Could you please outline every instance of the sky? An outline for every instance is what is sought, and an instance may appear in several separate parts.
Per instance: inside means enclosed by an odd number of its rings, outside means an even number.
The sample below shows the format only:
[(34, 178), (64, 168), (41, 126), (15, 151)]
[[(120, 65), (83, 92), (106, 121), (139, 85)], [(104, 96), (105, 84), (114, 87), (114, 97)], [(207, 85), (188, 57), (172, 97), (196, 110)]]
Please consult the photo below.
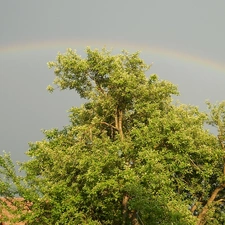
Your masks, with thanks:
[(25, 153), (28, 149), (28, 142), (33, 142), (43, 139), (41, 129), (61, 128), (69, 123), (67, 110), (73, 106), (78, 106), (83, 103), (75, 91), (57, 91), (50, 95), (45, 89), (54, 79), (54, 71), (47, 68), (47, 62), (55, 60), (58, 52), (64, 53), (67, 48), (76, 49), (79, 54), (85, 57), (84, 50), (87, 46), (100, 49), (104, 47), (118, 52), (124, 49), (131, 52), (141, 51), (140, 56), (149, 64), (153, 63), (148, 75), (155, 73), (162, 79), (168, 80), (177, 85), (180, 92), (179, 100), (184, 103), (198, 106), (202, 110), (206, 110), (205, 103), (206, 98), (212, 102), (225, 100), (225, 12), (225, 0), (219, 0), (138, 0), (116, 0), (112, 1), (102, 0), (41, 0), (37, 1), (23, 0), (18, 1), (8, 0), (0, 0), (1, 5), (0, 10), (0, 155), (3, 150), (10, 152), (14, 161), (22, 161), (26, 159)]

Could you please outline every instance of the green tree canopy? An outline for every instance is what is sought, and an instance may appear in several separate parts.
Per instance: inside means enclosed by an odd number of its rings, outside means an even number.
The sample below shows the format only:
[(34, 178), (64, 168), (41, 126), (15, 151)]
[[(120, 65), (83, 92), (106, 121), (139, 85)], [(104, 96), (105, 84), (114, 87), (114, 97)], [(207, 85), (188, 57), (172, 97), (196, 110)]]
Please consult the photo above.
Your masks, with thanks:
[[(48, 91), (53, 92), (55, 88), (76, 90), (80, 97), (85, 99), (85, 103), (80, 107), (72, 107), (69, 112), (70, 124), (62, 129), (44, 130), (45, 139), (30, 144), (30, 148), (27, 154), (31, 160), (21, 164), (21, 169), (25, 172), (25, 176), (17, 176), (8, 155), (0, 157), (1, 172), (5, 177), (0, 184), (2, 196), (12, 197), (18, 194), (24, 198), (24, 202), (30, 202), (28, 212), (22, 214), (19, 219), (24, 220), (29, 224), (102, 224), (126, 225), (161, 224), (167, 225), (171, 224), (184, 225), (223, 224), (225, 220), (224, 213), (224, 189), (225, 185), (224, 174), (225, 108), (224, 102), (212, 106), (209, 102), (210, 115), (200, 112), (197, 107), (181, 104), (174, 104), (172, 96), (178, 94), (177, 87), (165, 80), (161, 80), (155, 75), (147, 76), (146, 73), (150, 67), (139, 57), (139, 52), (133, 54), (123, 51), (119, 54), (115, 55), (105, 49), (101, 50), (86, 48), (87, 57), (83, 59), (74, 51), (69, 48), (65, 54), (59, 53), (55, 61), (47, 63), (50, 68), (54, 68), (55, 78), (52, 86), (48, 86)], [(206, 122), (218, 128), (218, 137), (212, 134), (204, 128)]]

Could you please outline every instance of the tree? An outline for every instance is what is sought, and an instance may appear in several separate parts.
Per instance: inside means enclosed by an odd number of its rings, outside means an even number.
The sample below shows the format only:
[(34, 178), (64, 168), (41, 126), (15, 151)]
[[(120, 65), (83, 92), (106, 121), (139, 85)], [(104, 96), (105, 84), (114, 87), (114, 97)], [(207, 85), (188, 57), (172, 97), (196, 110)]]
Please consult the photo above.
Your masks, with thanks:
[[(211, 181), (209, 186), (210, 190), (209, 190), (206, 198), (199, 204), (202, 208), (199, 214), (199, 218), (198, 225), (209, 224), (221, 224), (225, 222), (225, 198), (224, 200), (225, 194), (225, 157), (224, 153), (225, 149), (225, 101), (214, 105), (210, 104), (212, 103), (207, 102), (208, 107), (210, 111), (208, 122), (207, 123), (217, 128), (217, 138), (218, 142), (217, 145), (219, 144), (222, 151), (218, 162), (213, 170), (213, 177), (211, 177)], [(197, 202), (193, 207), (196, 207)]]
[[(149, 68), (140, 58), (138, 53), (130, 54), (125, 51), (117, 55), (113, 55), (105, 49), (99, 51), (86, 48), (87, 57), (83, 59), (74, 51), (69, 48), (65, 54), (58, 54), (55, 62), (48, 63), (50, 68), (54, 68), (55, 78), (54, 82), (55, 87), (48, 86), (48, 91), (53, 92), (55, 88), (76, 90), (80, 97), (85, 99), (85, 103), (79, 108), (74, 107), (70, 109), (70, 124), (61, 130), (53, 129), (44, 131), (45, 136), (43, 140), (30, 144), (30, 148), (27, 154), (31, 160), (21, 164), (21, 169), (25, 172), (25, 176), (18, 177), (11, 171), (9, 177), (13, 179), (14, 186), (17, 187), (15, 192), (24, 198), (25, 203), (29, 202), (29, 210), (18, 219), (25, 220), (29, 224), (130, 224), (138, 225), (149, 224), (180, 224), (184, 225), (199, 224), (215, 224), (223, 222), (221, 206), (223, 202), (224, 176), (222, 169), (224, 157), (224, 143), (220, 137), (224, 137), (224, 108), (210, 105), (212, 114), (209, 121), (209, 115), (200, 112), (196, 107), (172, 103), (172, 95), (178, 95), (176, 86), (153, 75), (147, 78), (146, 73)], [(206, 121), (213, 125), (219, 125), (221, 133), (218, 138), (203, 128)], [(2, 173), (14, 170), (11, 162), (6, 160), (8, 156), (1, 156)], [(12, 190), (7, 179), (2, 185), (5, 191), (1, 194), (7, 196)]]

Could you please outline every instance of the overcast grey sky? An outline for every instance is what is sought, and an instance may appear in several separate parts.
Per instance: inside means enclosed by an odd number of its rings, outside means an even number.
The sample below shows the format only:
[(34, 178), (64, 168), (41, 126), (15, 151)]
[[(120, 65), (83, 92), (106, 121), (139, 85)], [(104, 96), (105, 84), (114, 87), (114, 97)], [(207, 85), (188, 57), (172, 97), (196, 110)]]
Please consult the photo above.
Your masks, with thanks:
[(112, 1), (104, 0), (41, 0), (37, 1), (27, 0), (0, 0), (0, 127), (0, 153), (3, 150), (10, 151), (14, 160), (21, 160), (25, 158), (24, 153), (28, 148), (27, 142), (40, 140), (42, 138), (41, 129), (49, 129), (55, 127), (61, 127), (68, 124), (67, 110), (72, 106), (79, 106), (81, 101), (74, 91), (56, 92), (51, 95), (46, 92), (46, 86), (53, 81), (53, 71), (47, 69), (46, 63), (55, 59), (58, 51), (64, 52), (68, 48), (78, 49), (79, 53), (83, 55), (83, 49), (87, 46), (113, 48), (117, 50), (126, 49), (130, 51), (142, 51), (141, 56), (148, 63), (155, 62), (148, 74), (157, 73), (161, 79), (167, 79), (178, 85), (181, 95), (179, 99), (185, 103), (198, 105), (204, 110), (204, 102), (206, 98), (213, 102), (225, 100), (225, 0), (217, 0), (117, 0)]

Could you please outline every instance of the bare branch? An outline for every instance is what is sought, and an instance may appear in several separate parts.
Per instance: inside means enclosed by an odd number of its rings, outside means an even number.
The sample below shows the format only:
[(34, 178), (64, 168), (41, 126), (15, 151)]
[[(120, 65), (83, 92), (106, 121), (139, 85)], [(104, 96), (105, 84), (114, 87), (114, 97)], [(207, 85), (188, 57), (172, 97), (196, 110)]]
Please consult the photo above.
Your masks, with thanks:
[(99, 123), (104, 124), (114, 129), (118, 130), (118, 128), (106, 122), (101, 122)]

